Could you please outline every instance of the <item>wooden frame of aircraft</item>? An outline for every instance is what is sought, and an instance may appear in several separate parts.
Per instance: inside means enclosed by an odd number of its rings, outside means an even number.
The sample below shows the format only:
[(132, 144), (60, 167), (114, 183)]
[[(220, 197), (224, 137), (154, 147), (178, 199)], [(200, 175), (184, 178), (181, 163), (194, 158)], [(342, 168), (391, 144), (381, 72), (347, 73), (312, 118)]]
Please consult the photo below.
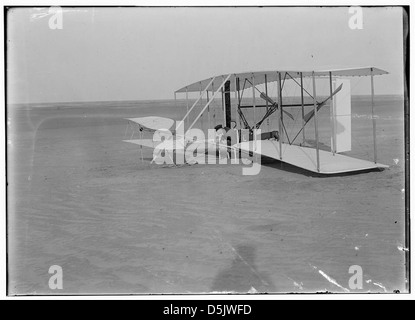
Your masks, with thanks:
[[(211, 128), (209, 107), (219, 94), (222, 96), (223, 126), (227, 132), (236, 131), (236, 142), (234, 138), (229, 145), (244, 152), (252, 152), (262, 156), (266, 156), (320, 174), (335, 174), (375, 169), (382, 169), (388, 167), (377, 162), (375, 102), (374, 97), (374, 76), (388, 74), (383, 70), (372, 67), (313, 71), (270, 71), (250, 72), (221, 75), (192, 83), (183, 87), (175, 92), (175, 100), (178, 93), (184, 93), (186, 97), (186, 113), (181, 123), (188, 130), (192, 129), (203, 114), (207, 113), (208, 121), (208, 127)], [(344, 84), (347, 89), (347, 83), (340, 83), (337, 88), (333, 88), (336, 79), (345, 79), (351, 77), (370, 77), (371, 83), (371, 113), (373, 133), (373, 161), (362, 160), (340, 154), (343, 150), (337, 150), (339, 135), (335, 129), (338, 122), (334, 100), (342, 90)], [(331, 116), (331, 151), (321, 150), (319, 146), (319, 135), (318, 112), (326, 104), (330, 104)], [(293, 118), (288, 109), (294, 107), (301, 108), (302, 125), (294, 138), (290, 140), (285, 125), (284, 117)], [(291, 104), (283, 103), (283, 87), (286, 80), (293, 81), (300, 89), (300, 103)], [(306, 126), (309, 122), (314, 119), (315, 148), (292, 144), (302, 132), (304, 143)], [(266, 132), (258, 136), (254, 130), (261, 128), (265, 120), (275, 113), (278, 118), (278, 131)], [(325, 79), (329, 82), (330, 93), (328, 97), (319, 101), (316, 92), (316, 78)], [(268, 84), (277, 82), (278, 100), (274, 101), (268, 94)], [(234, 97), (237, 102), (237, 116), (239, 121), (232, 120), (231, 109), (231, 93), (234, 93)], [(242, 105), (244, 90), (252, 90), (252, 105)], [(249, 124), (243, 112), (244, 108), (252, 108), (253, 118), (253, 125)], [(190, 115), (203, 101), (206, 94), (206, 102), (191, 123)], [(242, 124), (240, 129), (248, 130), (249, 135), (242, 136), (241, 131), (231, 127), (231, 121)], [(306, 77), (312, 79), (312, 94), (306, 90), (303, 81)], [(198, 99), (189, 107), (189, 93), (199, 93)], [(135, 118), (130, 120), (142, 127), (146, 127), (142, 120)], [(304, 95), (309, 95), (312, 99), (312, 103), (305, 103)], [(257, 97), (261, 98), (266, 104), (257, 104)], [(261, 92), (257, 87), (264, 84), (265, 92)], [(137, 140), (126, 140), (126, 141), (143, 145)], [(266, 109), (258, 119), (259, 111)], [(257, 148), (260, 142), (262, 147)]]

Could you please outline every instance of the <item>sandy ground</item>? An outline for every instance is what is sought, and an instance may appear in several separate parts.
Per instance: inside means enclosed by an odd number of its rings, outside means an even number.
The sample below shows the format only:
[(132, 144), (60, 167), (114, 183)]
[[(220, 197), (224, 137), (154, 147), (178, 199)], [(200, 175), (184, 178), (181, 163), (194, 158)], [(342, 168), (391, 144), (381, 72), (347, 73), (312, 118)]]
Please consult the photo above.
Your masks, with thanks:
[[(386, 99), (378, 103), (378, 138), (379, 162), (390, 165), (386, 171), (322, 178), (278, 162), (266, 162), (257, 176), (242, 176), (242, 165), (198, 165), (169, 168), (149, 164), (153, 150), (144, 149), (145, 162), (141, 162), (138, 146), (123, 142), (126, 126), (125, 117), (160, 115), (176, 118), (184, 109), (171, 107), (171, 102), (97, 103), (75, 105), (8, 107), (8, 148), (8, 277), (10, 294), (160, 293), (250, 292), (381, 292), (404, 291), (404, 253), (397, 248), (404, 244), (404, 196), (403, 107), (401, 101)], [(365, 114), (353, 109), (354, 140), (354, 154), (366, 158), (371, 148), (371, 128)], [(51, 290), (48, 286), (50, 265), (60, 265), (63, 270), (63, 290)], [(363, 290), (349, 289), (349, 268), (358, 264), (363, 270)]]

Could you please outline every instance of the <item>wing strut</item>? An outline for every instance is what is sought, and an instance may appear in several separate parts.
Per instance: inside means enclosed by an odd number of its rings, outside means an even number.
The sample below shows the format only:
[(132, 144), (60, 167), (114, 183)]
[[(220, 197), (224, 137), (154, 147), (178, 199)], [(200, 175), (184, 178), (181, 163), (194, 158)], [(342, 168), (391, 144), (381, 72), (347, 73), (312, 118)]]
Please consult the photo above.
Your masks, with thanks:
[(198, 115), (189, 127), (188, 130), (190, 130), (195, 124), (204, 112), (209, 106), (214, 99), (216, 95), (222, 88), (226, 82), (227, 81), (228, 81), (231, 76), (231, 74), (229, 74), (221, 84), (218, 88), (213, 94), (210, 99)]
[(186, 114), (182, 120), (179, 124), (177, 128), (179, 128), (184, 122), (186, 118), (187, 120), (190, 113), (197, 104), (201, 99), (205, 91), (207, 91), (209, 87), (213, 82), (215, 79), (215, 77), (213, 77), (206, 87), (203, 91), (204, 92), (201, 92), (199, 97), (198, 98), (194, 103), (190, 109), (189, 108)]

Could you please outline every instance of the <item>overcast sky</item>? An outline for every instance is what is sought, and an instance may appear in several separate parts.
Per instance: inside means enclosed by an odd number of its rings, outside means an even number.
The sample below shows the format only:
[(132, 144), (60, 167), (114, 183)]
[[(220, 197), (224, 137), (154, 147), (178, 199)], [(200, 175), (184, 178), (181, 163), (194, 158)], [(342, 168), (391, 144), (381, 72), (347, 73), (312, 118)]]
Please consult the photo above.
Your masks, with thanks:
[[(7, 23), (8, 48), (7, 81), (8, 103), (59, 102), (158, 99), (173, 98), (173, 92), (187, 84), (219, 74), (249, 71), (272, 70), (302, 70), (374, 66), (389, 71), (390, 75), (376, 77), (376, 94), (403, 94), (403, 55), (402, 12), (401, 8), (363, 8), (363, 29), (349, 29), (350, 15), (348, 7), (335, 8), (63, 8), (63, 29), (50, 29), (49, 21), (48, 9), (15, 9), (9, 12)], [(355, 88), (354, 94), (369, 94), (366, 83)]]

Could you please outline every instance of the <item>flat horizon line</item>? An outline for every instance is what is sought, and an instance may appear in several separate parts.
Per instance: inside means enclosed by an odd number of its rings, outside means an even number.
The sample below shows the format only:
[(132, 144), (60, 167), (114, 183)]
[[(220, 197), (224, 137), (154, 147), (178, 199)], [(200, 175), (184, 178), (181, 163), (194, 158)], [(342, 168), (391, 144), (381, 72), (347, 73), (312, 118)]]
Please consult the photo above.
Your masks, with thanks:
[[(43, 102), (18, 102), (6, 103), (6, 106), (19, 105), (38, 105), (43, 104), (41, 105), (62, 104), (73, 104), (96, 103), (115, 103), (138, 102), (145, 102), (168, 101), (174, 101), (174, 98), (166, 98), (164, 99), (148, 99), (126, 100), (96, 100), (74, 101), (65, 101)], [(376, 94), (375, 97), (399, 97), (404, 99), (404, 94)], [(370, 97), (370, 94), (366, 94), (362, 95), (357, 94), (355, 95), (351, 95), (351, 97)], [(176, 99), (176, 101), (187, 101), (183, 98), (181, 99)], [(296, 96), (286, 96), (289, 98), (294, 97), (298, 97)], [(196, 100), (196, 97), (188, 100)], [(249, 97), (243, 99), (247, 99), (251, 98)], [(220, 98), (214, 98), (219, 100)], [(233, 96), (232, 99), (236, 99)]]

